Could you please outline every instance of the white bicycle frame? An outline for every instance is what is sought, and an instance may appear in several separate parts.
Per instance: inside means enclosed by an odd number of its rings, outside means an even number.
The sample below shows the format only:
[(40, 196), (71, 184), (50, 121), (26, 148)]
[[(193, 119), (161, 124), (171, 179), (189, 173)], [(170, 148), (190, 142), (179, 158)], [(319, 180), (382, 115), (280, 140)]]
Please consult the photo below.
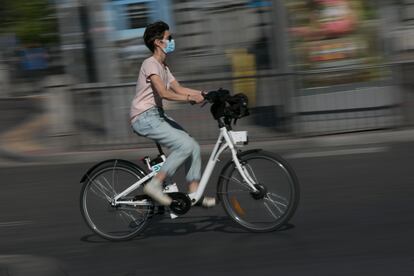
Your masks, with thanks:
[[(197, 190), (193, 193), (189, 194), (190, 199), (193, 205), (199, 201), (203, 195), (206, 187), (217, 162), (221, 154), (228, 148), (229, 148), (232, 154), (232, 159), (237, 169), (245, 182), (251, 190), (251, 192), (258, 192), (255, 186), (255, 182), (246, 169), (240, 162), (237, 155), (237, 147), (230, 132), (226, 127), (222, 127), (217, 141), (208, 161), (207, 165), (203, 173)], [(135, 201), (131, 200), (125, 201), (119, 200), (138, 188), (158, 172), (153, 171), (116, 196), (111, 204), (117, 205), (120, 204), (136, 206), (149, 204), (146, 200), (137, 200)]]

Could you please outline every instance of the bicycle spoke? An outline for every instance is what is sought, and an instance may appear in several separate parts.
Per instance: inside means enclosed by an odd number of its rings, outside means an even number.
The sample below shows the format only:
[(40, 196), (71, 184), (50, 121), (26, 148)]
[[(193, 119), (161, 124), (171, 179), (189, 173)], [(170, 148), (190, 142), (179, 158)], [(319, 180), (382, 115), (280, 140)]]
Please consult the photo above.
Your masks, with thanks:
[[(139, 218), (137, 218), (129, 212), (126, 211), (128, 210), (121, 210), (121, 214), (123, 214), (125, 219), (126, 216), (127, 218), (126, 224), (127, 223), (129, 227), (133, 228), (137, 227), (141, 224), (144, 219), (145, 221), (145, 216), (143, 213), (137, 212), (139, 210), (133, 210), (138, 217)], [(132, 224), (135, 224), (135, 227), (131, 227)]]
[[(287, 207), (288, 203), (288, 200), (285, 198), (274, 193), (267, 193), (267, 197), (273, 201), (274, 202), (285, 207)], [(271, 196), (276, 197), (274, 198), (278, 198), (278, 199), (283, 201), (283, 203), (279, 201), (275, 200), (277, 199), (272, 199)]]
[(113, 184), (112, 189), (115, 190), (114, 184), (115, 186), (114, 182), (115, 184), (114, 177), (115, 171), (117, 164), (118, 160), (116, 160), (114, 164), (113, 170), (111, 171), (113, 171), (112, 174), (112, 182)]
[(278, 216), (276, 214), (275, 215), (269, 206), (265, 201), (264, 204), (264, 205), (266, 208), (276, 220), (277, 219), (280, 217)]
[(113, 196), (116, 196), (117, 194), (115, 190), (104, 176), (103, 178), (104, 180), (107, 184), (110, 189), (111, 187), (111, 191), (108, 192), (112, 192)]
[(110, 202), (110, 198), (109, 198), (105, 195), (103, 193), (97, 192), (94, 188), (90, 188), (90, 191), (98, 197), (106, 201), (106, 202)]
[(117, 216), (121, 218), (121, 220), (123, 220), (125, 224), (129, 224), (129, 220), (126, 220), (128, 219), (124, 216), (125, 214), (128, 218), (128, 214), (125, 213), (125, 211), (119, 211), (121, 212), (117, 212)]
[[(283, 212), (278, 205), (278, 204), (282, 204), (278, 202), (271, 199), (272, 198), (266, 197), (265, 196), (264, 200), (269, 202), (270, 203), (282, 214)], [(264, 203), (266, 203), (265, 201)], [(284, 206), (286, 206), (285, 204)]]
[(234, 183), (240, 184), (246, 188), (248, 189), (249, 192), (252, 189), (244, 182), (243, 182), (235, 177), (233, 176), (230, 178), (223, 176), (221, 176), (225, 179)]
[(126, 215), (126, 216), (130, 218), (134, 221), (138, 220), (137, 219), (137, 218), (133, 216), (133, 215), (129, 213), (124, 210), (120, 211)]
[(234, 177), (234, 176), (230, 178), (224, 176), (220, 176), (223, 178), (229, 181), (231, 181), (241, 184), (243, 184), (240, 180)]
[(256, 184), (260, 183), (259, 182), (253, 170), (254, 169), (252, 169), (250, 164), (246, 164), (245, 166), (250, 169), (250, 174), (248, 171), (248, 173), (250, 177), (253, 176), (254, 183)]
[[(111, 201), (111, 199), (104, 191), (108, 189), (105, 189), (101, 183), (98, 183), (98, 186), (93, 185), (99, 180), (92, 180), (88, 175), (88, 178), (92, 183), (89, 188), (89, 190), (95, 194), (97, 196), (107, 201)], [(93, 188), (95, 187), (102, 193), (99, 193)]]
[(219, 192), (219, 194), (225, 194), (240, 193), (246, 193), (246, 192), (250, 193), (250, 192), (249, 190), (245, 190), (239, 189), (241, 190), (232, 190), (225, 192)]
[[(98, 184), (96, 185), (91, 186), (91, 191), (95, 193), (94, 194), (101, 198), (105, 199), (109, 202), (113, 199), (105, 193), (110, 191), (106, 188), (104, 186), (99, 180), (95, 180), (94, 182), (93, 180), (93, 184)], [(99, 191), (100, 191), (102, 195), (99, 195), (98, 192), (93, 189), (94, 188), (95, 188)]]

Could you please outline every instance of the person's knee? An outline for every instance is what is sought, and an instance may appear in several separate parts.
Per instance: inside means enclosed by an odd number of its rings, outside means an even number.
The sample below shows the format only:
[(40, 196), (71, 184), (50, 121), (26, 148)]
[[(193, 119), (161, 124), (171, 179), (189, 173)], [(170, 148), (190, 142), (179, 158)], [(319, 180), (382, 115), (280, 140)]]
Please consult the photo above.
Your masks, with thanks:
[(191, 139), (182, 144), (181, 150), (186, 156), (195, 155), (200, 155), (200, 147), (198, 143), (193, 139)]
[(183, 155), (187, 157), (191, 155), (193, 150), (193, 148), (192, 143), (186, 142), (181, 145), (180, 150)]

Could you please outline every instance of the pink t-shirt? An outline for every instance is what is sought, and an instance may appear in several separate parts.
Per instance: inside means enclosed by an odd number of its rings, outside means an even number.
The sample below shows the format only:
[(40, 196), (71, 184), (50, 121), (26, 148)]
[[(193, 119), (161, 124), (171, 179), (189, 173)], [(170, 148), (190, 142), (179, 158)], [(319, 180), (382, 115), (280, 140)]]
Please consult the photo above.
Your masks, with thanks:
[(153, 90), (149, 76), (154, 75), (158, 75), (164, 83), (166, 88), (169, 89), (171, 82), (175, 80), (168, 67), (163, 65), (157, 60), (152, 56), (151, 56), (142, 63), (137, 82), (136, 89), (136, 93), (131, 105), (130, 114), (131, 121), (133, 121), (138, 115), (151, 108), (156, 106), (162, 108), (162, 99), (157, 92)]

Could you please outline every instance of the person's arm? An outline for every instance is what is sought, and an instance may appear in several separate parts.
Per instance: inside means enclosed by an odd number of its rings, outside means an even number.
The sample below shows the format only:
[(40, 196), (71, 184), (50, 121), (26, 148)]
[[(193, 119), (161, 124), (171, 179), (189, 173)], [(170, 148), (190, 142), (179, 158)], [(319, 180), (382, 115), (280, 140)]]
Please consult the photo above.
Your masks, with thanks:
[(195, 97), (199, 97), (200, 96), (202, 91), (196, 90), (189, 88), (181, 86), (177, 80), (173, 80), (170, 84), (170, 86), (173, 91), (178, 94), (185, 95), (190, 95)]
[(198, 98), (201, 96), (198, 92), (198, 97), (193, 94), (187, 93), (185, 94), (177, 93), (174, 91), (167, 89), (159, 76), (154, 74), (149, 77), (150, 80), (153, 88), (158, 93), (161, 98), (173, 101), (190, 102), (194, 102), (198, 103), (202, 101), (202, 99)]

